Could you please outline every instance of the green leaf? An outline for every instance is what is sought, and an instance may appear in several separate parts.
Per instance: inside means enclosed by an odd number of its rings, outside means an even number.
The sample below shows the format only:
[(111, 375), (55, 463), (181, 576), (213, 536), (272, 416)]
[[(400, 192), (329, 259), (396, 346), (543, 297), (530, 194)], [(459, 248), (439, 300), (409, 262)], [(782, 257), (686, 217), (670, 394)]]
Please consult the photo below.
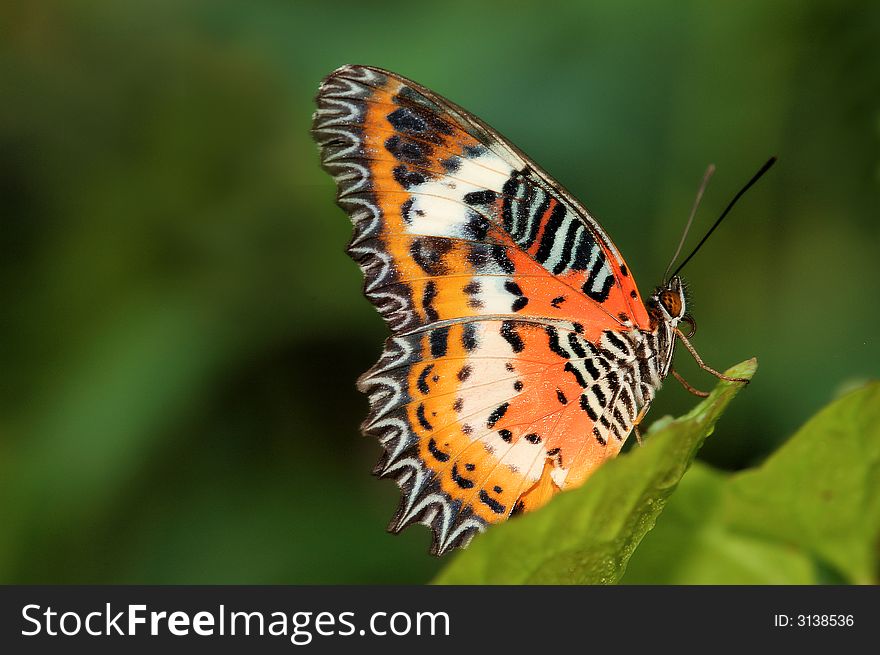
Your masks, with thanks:
[(724, 510), (730, 523), (743, 533), (758, 534), (805, 550), (813, 555), (820, 563), (831, 566), (854, 583), (867, 584), (877, 581), (878, 539), (880, 535), (880, 392), (880, 383), (872, 383), (833, 402), (809, 421), (758, 469), (733, 476), (726, 494)]
[(819, 582), (814, 562), (806, 555), (787, 546), (758, 536), (738, 533), (725, 521), (722, 508), (728, 475), (696, 461), (682, 480), (675, 494), (670, 500), (657, 526), (646, 537), (630, 561), (620, 583), (627, 584), (812, 584)]
[[(721, 381), (709, 396), (689, 413), (652, 432), (643, 446), (604, 465), (580, 488), (560, 494), (541, 510), (493, 527), (475, 540), (469, 549), (458, 554), (433, 582), (443, 584), (611, 584), (620, 579), (633, 552), (647, 532), (651, 529), (664, 506), (727, 405), (744, 385)], [(726, 371), (729, 376), (751, 378), (758, 366), (753, 358)]]
[(813, 417), (760, 467), (730, 476), (704, 466), (694, 467), (683, 480), (656, 530), (647, 537), (623, 578), (624, 583), (709, 584), (812, 584), (825, 582), (875, 584), (878, 577), (878, 545), (880, 541), (880, 419), (880, 383), (871, 383), (838, 399)]

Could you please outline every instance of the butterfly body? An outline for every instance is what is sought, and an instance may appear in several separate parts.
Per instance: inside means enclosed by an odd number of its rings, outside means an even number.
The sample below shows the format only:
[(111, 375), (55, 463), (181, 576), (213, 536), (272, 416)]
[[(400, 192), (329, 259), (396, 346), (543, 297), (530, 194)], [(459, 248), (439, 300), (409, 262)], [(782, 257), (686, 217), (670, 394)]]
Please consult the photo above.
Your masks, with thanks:
[(370, 412), (361, 429), (379, 439), (384, 451), (374, 472), (397, 481), (403, 493), (391, 531), (419, 521), (432, 529), (435, 555), (465, 544), (488, 525), (544, 505), (557, 491), (578, 486), (606, 460), (616, 455), (669, 372), (678, 322), (686, 319), (686, 303), (680, 280), (674, 276), (644, 303), (623, 258), (602, 228), (570, 194), (487, 125), (433, 92), (385, 70), (348, 65), (332, 73), (320, 86), (313, 129), (324, 167), (337, 181), (338, 202), (355, 224), (349, 252), (365, 272), (365, 295), (374, 303), (392, 331), (380, 360), (357, 383), (370, 399)]

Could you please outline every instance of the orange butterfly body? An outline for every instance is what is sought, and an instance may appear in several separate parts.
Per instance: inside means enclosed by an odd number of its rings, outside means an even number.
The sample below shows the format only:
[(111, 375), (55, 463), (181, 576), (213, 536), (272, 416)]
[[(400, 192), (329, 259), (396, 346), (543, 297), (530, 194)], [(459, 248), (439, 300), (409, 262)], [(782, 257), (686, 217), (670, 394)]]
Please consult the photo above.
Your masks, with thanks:
[(419, 521), (432, 528), (435, 555), (465, 544), (488, 525), (543, 505), (558, 491), (580, 485), (601, 464), (618, 453), (633, 426), (646, 411), (671, 362), (676, 325), (685, 315), (685, 300), (677, 276), (666, 285), (669, 303), (654, 294), (646, 307), (620, 253), (590, 214), (533, 162), (484, 123), (433, 92), (386, 70), (350, 65), (333, 72), (320, 86), (313, 129), (325, 169), (337, 180), (339, 205), (350, 214), (355, 230), (349, 251), (365, 273), (365, 292), (393, 331), (379, 362), (359, 380), (359, 388), (370, 396), (371, 411), (362, 429), (380, 440), (384, 449), (375, 473), (396, 479), (404, 493), (390, 528), (395, 531)]

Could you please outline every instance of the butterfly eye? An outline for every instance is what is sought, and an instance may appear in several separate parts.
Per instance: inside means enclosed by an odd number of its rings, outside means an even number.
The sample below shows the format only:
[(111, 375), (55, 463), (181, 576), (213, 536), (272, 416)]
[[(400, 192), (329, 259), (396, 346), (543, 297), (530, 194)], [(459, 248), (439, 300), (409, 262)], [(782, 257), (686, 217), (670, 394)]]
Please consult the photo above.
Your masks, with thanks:
[(670, 316), (677, 317), (681, 314), (682, 309), (682, 305), (680, 296), (672, 291), (666, 290), (660, 293), (659, 300)]

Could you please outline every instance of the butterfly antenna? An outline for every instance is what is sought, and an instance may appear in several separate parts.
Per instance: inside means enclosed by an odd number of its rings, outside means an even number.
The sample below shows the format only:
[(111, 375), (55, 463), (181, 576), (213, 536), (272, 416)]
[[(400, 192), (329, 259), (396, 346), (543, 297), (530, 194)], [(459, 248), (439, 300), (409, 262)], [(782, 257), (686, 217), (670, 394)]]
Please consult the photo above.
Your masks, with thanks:
[(776, 162), (777, 158), (774, 156), (769, 159), (759, 170), (740, 190), (733, 198), (716, 221), (686, 259), (679, 265), (673, 273), (673, 277), (677, 275), (680, 271), (692, 258), (696, 254), (712, 233), (729, 213), (733, 207), (749, 188), (755, 184)]
[(667, 275), (682, 249), (698, 208), (701, 202), (704, 193), (711, 178), (715, 171), (715, 165), (710, 163), (705, 172), (698, 190), (687, 222), (682, 234), (679, 244), (664, 273), (662, 278), (664, 285), (668, 280)]

